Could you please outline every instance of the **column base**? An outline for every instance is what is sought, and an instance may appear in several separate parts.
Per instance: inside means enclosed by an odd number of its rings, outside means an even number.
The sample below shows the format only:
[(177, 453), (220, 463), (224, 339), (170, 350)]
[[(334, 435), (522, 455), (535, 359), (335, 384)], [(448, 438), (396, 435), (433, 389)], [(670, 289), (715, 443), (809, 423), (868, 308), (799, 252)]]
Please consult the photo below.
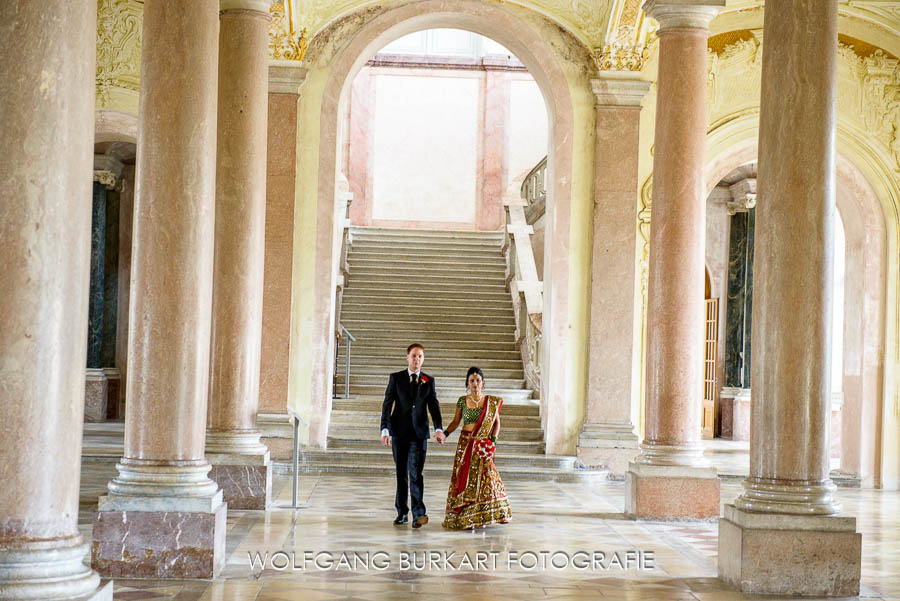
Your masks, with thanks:
[(719, 481), (714, 467), (665, 466), (651, 465), (631, 462), (624, 482), (626, 487), (625, 514), (636, 519), (661, 520), (711, 520), (719, 517), (720, 492)]
[(94, 516), (91, 565), (101, 576), (114, 578), (185, 579), (212, 579), (220, 572), (225, 563), (226, 505), (222, 500), (222, 493), (218, 492), (212, 503), (206, 498), (209, 508), (200, 509), (193, 504), (204, 500), (194, 499), (184, 508), (179, 508), (181, 499), (157, 497), (101, 497), (99, 509)]
[(610, 480), (624, 480), (629, 464), (639, 452), (638, 438), (634, 432), (632, 425), (606, 424), (585, 424), (581, 433), (576, 450), (577, 459), (587, 468), (596, 468), (608, 470)]
[(719, 522), (718, 553), (718, 577), (744, 594), (809, 595), (835, 597), (852, 597), (859, 595), (861, 567), (861, 535), (856, 532), (856, 519), (852, 517), (834, 516), (818, 516), (744, 512), (728, 503)]
[(83, 565), (82, 558), (89, 548), (85, 543), (67, 547), (54, 547), (40, 548), (41, 543), (37, 543), (38, 549), (28, 545), (21, 549), (7, 548), (0, 552), (0, 600), (43, 600), (47, 599), (73, 601), (112, 601), (113, 582), (100, 583), (100, 575)]
[(266, 510), (271, 500), (272, 476), (269, 452), (262, 454), (252, 455), (217, 453), (207, 453), (207, 460), (212, 466), (209, 477), (218, 484), (224, 494), (224, 499), (229, 509), (258, 510)]

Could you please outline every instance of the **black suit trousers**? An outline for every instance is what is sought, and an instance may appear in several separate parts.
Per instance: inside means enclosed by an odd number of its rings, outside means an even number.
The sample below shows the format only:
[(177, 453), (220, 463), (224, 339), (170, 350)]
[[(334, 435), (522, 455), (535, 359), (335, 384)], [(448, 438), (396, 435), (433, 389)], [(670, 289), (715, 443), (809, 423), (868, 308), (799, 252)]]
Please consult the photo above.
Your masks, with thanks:
[(426, 514), (426, 509), (423, 499), (423, 490), (424, 486), (423, 473), (427, 448), (427, 440), (418, 440), (394, 436), (391, 440), (394, 461), (396, 466), (397, 482), (395, 505), (398, 515), (405, 516), (409, 513), (408, 494), (412, 499), (412, 511), (414, 520)]

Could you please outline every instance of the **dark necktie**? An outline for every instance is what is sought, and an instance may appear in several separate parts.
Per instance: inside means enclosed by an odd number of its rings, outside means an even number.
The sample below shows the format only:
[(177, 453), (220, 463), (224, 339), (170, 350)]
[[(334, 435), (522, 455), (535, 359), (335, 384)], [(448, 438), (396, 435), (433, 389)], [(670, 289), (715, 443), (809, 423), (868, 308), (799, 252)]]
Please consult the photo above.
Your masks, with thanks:
[(418, 381), (417, 374), (414, 373), (410, 375), (411, 380), (410, 381), (413, 386), (417, 385)]

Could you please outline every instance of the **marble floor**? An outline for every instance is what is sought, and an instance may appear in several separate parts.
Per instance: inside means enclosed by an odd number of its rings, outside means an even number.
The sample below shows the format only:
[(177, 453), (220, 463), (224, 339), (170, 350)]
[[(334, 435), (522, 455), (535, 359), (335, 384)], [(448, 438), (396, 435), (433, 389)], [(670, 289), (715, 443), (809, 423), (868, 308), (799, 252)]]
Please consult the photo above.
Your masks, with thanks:
[[(115, 599), (133, 601), (170, 600), (253, 601), (448, 600), (584, 600), (727, 601), (752, 598), (731, 591), (716, 579), (716, 523), (662, 523), (629, 521), (623, 518), (624, 484), (600, 480), (578, 483), (506, 482), (515, 522), (470, 532), (449, 532), (440, 528), (447, 482), (426, 481), (426, 502), (432, 522), (420, 530), (393, 526), (393, 483), (391, 478), (326, 475), (302, 477), (300, 491), (301, 509), (290, 509), (290, 477), (275, 476), (273, 508), (269, 512), (232, 511), (228, 512), (227, 565), (216, 581), (115, 581)], [(840, 488), (837, 494), (846, 511), (858, 517), (858, 528), (863, 536), (862, 598), (900, 600), (900, 493)], [(96, 501), (115, 471), (110, 462), (84, 462), (79, 523), (88, 540)], [(738, 482), (722, 482), (723, 502), (732, 500), (741, 490)], [(581, 552), (605, 554), (586, 562)]]

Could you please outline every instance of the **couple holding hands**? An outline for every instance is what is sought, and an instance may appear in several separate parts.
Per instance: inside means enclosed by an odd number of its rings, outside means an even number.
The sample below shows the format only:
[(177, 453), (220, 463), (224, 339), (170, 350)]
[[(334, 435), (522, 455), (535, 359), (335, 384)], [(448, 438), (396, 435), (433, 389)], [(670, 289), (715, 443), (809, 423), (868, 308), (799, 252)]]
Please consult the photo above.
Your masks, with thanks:
[(454, 417), (447, 428), (443, 430), (439, 404), (435, 391), (434, 379), (421, 371), (425, 348), (420, 344), (411, 344), (407, 350), (408, 369), (391, 374), (385, 394), (381, 419), (381, 439), (384, 446), (391, 445), (397, 473), (397, 484), (395, 504), (398, 515), (393, 523), (400, 526), (408, 522), (408, 497), (412, 498), (413, 529), (429, 523), (423, 499), (423, 472), (429, 435), (428, 411), (435, 427), (434, 440), (441, 444), (461, 425), (460, 433), (451, 474), (443, 527), (450, 529), (468, 529), (507, 522), (512, 518), (505, 489), (493, 460), (494, 445), (500, 426), (499, 414), (503, 399), (483, 394), (484, 375), (479, 367), (470, 367), (466, 377), (468, 395), (458, 398)]

